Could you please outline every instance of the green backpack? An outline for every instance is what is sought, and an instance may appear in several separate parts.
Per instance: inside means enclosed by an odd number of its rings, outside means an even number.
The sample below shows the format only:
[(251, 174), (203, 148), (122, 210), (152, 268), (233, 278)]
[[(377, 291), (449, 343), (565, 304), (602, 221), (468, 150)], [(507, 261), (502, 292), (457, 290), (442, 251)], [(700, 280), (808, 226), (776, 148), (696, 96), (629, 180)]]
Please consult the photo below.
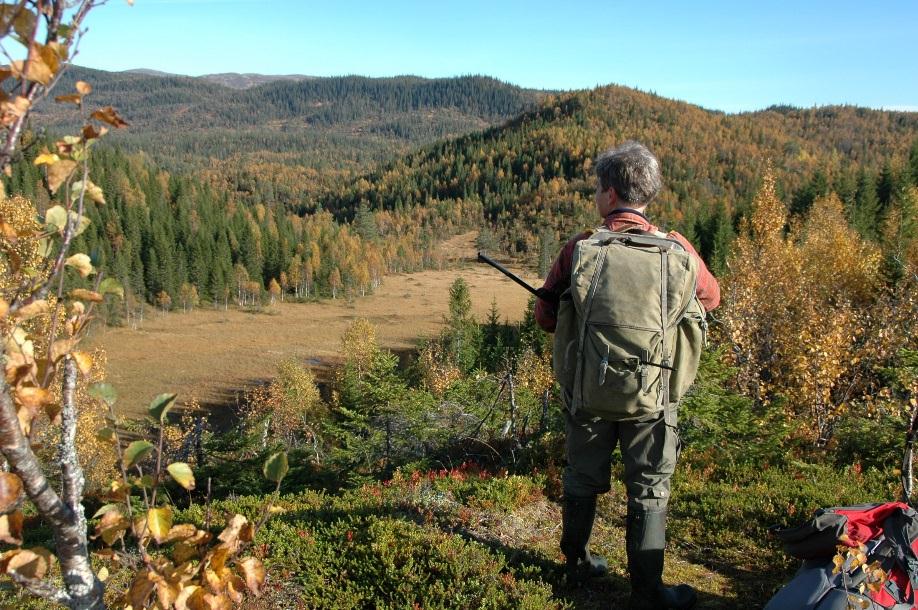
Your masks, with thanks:
[(581, 409), (592, 415), (615, 421), (637, 419), (660, 412), (666, 405), (677, 403), (693, 383), (706, 337), (705, 311), (695, 294), (699, 263), (679, 242), (661, 233), (615, 232), (602, 228), (576, 244), (573, 256), (570, 288), (561, 296), (554, 339), (553, 366), (557, 380), (567, 394), (569, 410), (574, 413)]

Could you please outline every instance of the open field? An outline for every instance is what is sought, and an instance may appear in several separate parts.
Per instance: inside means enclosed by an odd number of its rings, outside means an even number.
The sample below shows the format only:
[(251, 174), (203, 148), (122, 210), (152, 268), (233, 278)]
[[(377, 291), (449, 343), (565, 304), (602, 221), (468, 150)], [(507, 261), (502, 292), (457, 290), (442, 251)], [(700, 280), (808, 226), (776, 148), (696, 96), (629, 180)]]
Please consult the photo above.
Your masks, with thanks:
[[(150, 399), (161, 392), (177, 392), (180, 404), (194, 397), (205, 407), (232, 403), (239, 389), (272, 378), (279, 361), (292, 357), (321, 369), (338, 357), (342, 332), (357, 318), (368, 318), (377, 328), (380, 345), (397, 351), (414, 347), (418, 339), (438, 333), (447, 310), (449, 285), (460, 275), (469, 283), (475, 316), (483, 318), (495, 297), (502, 316), (513, 321), (521, 319), (529, 294), (491, 268), (474, 262), (474, 234), (466, 234), (449, 240), (442, 247), (454, 255), (448, 269), (387, 276), (375, 294), (348, 302), (342, 299), (308, 303), (279, 303), (256, 314), (232, 309), (227, 311), (199, 308), (190, 313), (172, 312), (163, 317), (152, 308), (141, 328), (110, 328), (99, 331), (88, 343), (104, 347), (108, 358), (108, 381), (118, 389), (120, 408), (127, 414), (142, 413)], [(532, 284), (538, 280), (524, 274)]]

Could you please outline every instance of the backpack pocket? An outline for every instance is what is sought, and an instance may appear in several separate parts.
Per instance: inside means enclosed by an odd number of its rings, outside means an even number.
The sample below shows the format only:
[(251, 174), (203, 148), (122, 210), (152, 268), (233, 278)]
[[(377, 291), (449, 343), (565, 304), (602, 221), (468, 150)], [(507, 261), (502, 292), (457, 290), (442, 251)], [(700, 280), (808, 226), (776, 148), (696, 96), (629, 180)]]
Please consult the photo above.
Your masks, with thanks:
[(679, 401), (688, 391), (696, 378), (702, 351), (707, 341), (707, 324), (703, 307), (695, 297), (676, 327), (673, 370), (669, 379), (670, 401), (674, 403)]
[(622, 326), (589, 324), (584, 341), (582, 367), (580, 379), (583, 399), (583, 409), (604, 419), (617, 420), (632, 419), (660, 411), (659, 398), (661, 369), (651, 364), (660, 360), (660, 334), (654, 330)]
[(553, 344), (552, 357), (552, 364), (556, 379), (559, 385), (570, 392), (573, 388), (579, 354), (578, 345), (579, 334), (578, 316), (569, 292), (565, 292), (562, 296), (558, 308)]

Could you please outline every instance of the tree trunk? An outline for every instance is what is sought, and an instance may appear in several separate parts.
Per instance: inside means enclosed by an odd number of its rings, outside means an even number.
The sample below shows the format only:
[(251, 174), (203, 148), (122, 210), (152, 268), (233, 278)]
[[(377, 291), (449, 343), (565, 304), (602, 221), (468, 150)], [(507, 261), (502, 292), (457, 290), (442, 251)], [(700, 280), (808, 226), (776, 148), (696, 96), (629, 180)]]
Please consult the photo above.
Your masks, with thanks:
[(76, 410), (74, 402), (77, 368), (73, 359), (68, 356), (64, 361), (62, 424), (59, 460), (62, 478), (62, 498), (55, 493), (30, 447), (29, 441), (23, 434), (9, 388), (4, 378), (0, 378), (0, 449), (14, 473), (21, 478), (27, 495), (54, 532), (56, 554), (60, 564), (65, 589), (61, 590), (46, 582), (29, 579), (16, 579), (32, 593), (66, 606), (74, 610), (97, 610), (105, 608), (103, 597), (104, 587), (92, 570), (89, 559), (85, 516), (81, 502), (84, 482), (82, 470), (78, 462), (75, 445), (76, 423)]

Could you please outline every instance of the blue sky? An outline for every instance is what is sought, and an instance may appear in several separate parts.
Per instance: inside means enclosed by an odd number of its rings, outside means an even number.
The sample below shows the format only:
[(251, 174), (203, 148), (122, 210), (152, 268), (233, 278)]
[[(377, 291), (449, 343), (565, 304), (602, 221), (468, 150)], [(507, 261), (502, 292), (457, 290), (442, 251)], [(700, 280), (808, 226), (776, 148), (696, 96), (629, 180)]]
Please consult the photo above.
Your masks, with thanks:
[(326, 76), (352, 74), (375, 76), (410, 74), (433, 77), (483, 73), (521, 86), (549, 89), (577, 89), (617, 83), (729, 112), (760, 109), (779, 102), (805, 106), (842, 103), (918, 111), (918, 1), (720, 1), (574, 1), (565, 2), (476, 0), (462, 2), (399, 0), (390, 2), (262, 0), (137, 0), (131, 7), (123, 0), (110, 0), (87, 18), (88, 30), (75, 63), (105, 70), (146, 68), (191, 75), (229, 71)]

